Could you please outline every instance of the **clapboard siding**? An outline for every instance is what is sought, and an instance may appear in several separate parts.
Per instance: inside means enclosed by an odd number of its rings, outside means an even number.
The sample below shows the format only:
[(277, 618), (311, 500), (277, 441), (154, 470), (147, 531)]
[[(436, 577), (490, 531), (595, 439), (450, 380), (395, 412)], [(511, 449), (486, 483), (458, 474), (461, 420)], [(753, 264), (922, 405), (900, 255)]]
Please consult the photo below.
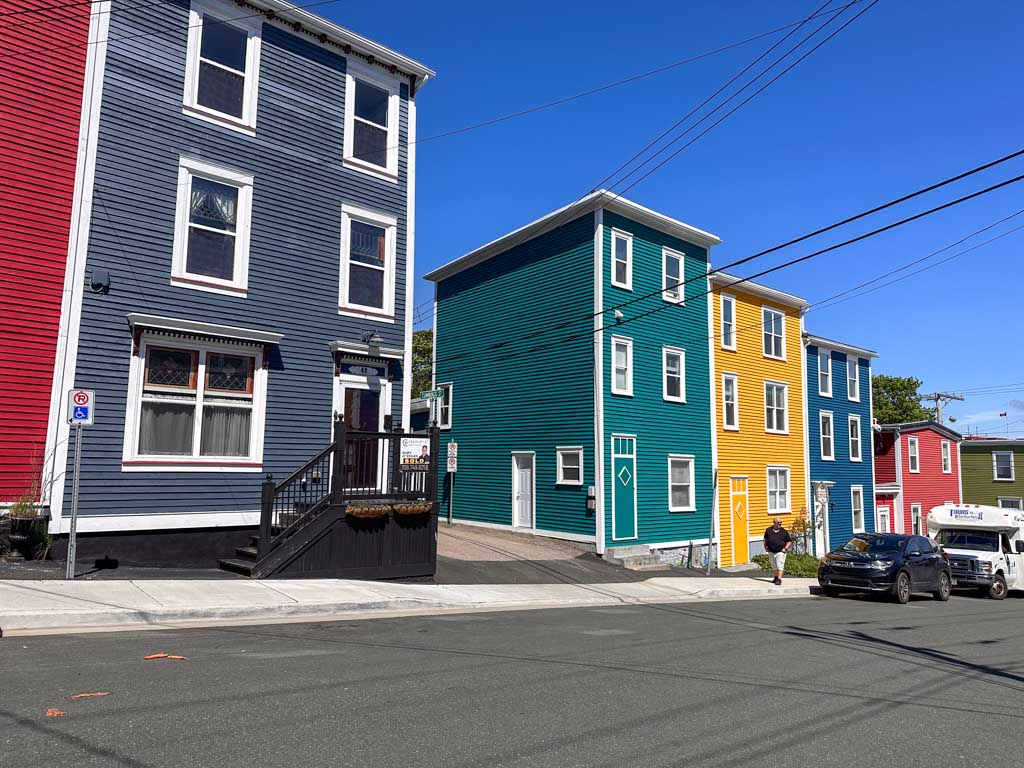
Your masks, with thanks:
[[(0, 15), (29, 11), (0, 26), (0, 49), (4, 50), (0, 79), (0, 145), (3, 156), (3, 172), (0, 177), (0, 266), (4, 279), (0, 291), (0, 335), (5, 345), (0, 362), (0, 398), (5, 404), (5, 414), (0, 420), (0, 503), (12, 501), (33, 490), (44, 457), (75, 182), (90, 12), (89, 4), (55, 7), (47, 0), (0, 0)], [(62, 41), (54, 50), (53, 40)]]
[[(706, 280), (699, 279), (685, 286), (686, 305), (666, 304), (660, 293), (640, 299), (662, 287), (662, 247), (668, 247), (685, 255), (685, 280), (707, 274), (708, 250), (605, 210), (602, 255), (604, 323), (603, 363), (604, 371), (605, 532), (607, 545), (651, 544), (708, 539), (712, 523), (712, 470), (707, 289)], [(612, 505), (611, 434), (637, 435), (636, 483), (637, 487), (637, 538), (619, 542), (612, 539)], [(696, 512), (668, 512), (668, 454), (693, 454)], [(611, 394), (611, 335), (633, 338), (634, 371), (632, 397)], [(611, 285), (611, 228), (622, 230), (633, 235), (633, 263), (632, 292)], [(663, 400), (662, 346), (680, 347), (685, 350), (685, 404)], [(635, 299), (639, 300), (622, 309), (624, 323), (615, 326), (613, 306)], [(651, 315), (633, 320), (636, 316), (653, 311)]]
[[(595, 535), (594, 513), (586, 511), (586, 487), (594, 484), (594, 425), (593, 348), (589, 332), (593, 329), (593, 216), (588, 214), (439, 282), (436, 289), (435, 366), (436, 382), (453, 382), (452, 429), (442, 431), (442, 443), (459, 442), (458, 467), (454, 490), (455, 518), (502, 525), (512, 525), (512, 451), (535, 452), (536, 524), (537, 529), (589, 536)], [(584, 446), (583, 486), (556, 486), (555, 446)], [(529, 336), (564, 322), (565, 328), (533, 338)], [(449, 488), (441, 488), (447, 504)], [(498, 351), (484, 348), (501, 343)]]
[[(929, 426), (901, 431), (899, 459), (902, 463), (902, 507), (904, 532), (912, 531), (912, 505), (920, 504), (923, 521), (931, 508), (948, 502), (961, 503), (959, 480), (960, 467), (957, 452), (958, 441)], [(908, 450), (909, 438), (918, 438), (919, 454), (919, 472), (913, 474), (909, 469)], [(951, 471), (947, 473), (942, 472), (941, 444), (944, 440), (950, 443)]]
[[(811, 482), (822, 481), (835, 483), (829, 489), (828, 544), (833, 548), (846, 542), (853, 535), (852, 501), (851, 490), (852, 486), (861, 486), (863, 490), (864, 523), (866, 532), (874, 531), (872, 464), (873, 460), (871, 416), (869, 394), (871, 390), (870, 360), (857, 357), (860, 401), (850, 401), (847, 374), (847, 353), (829, 349), (832, 371), (832, 398), (819, 394), (819, 352), (825, 348), (809, 344), (806, 348), (806, 359), (808, 402), (808, 421), (807, 426)], [(834, 462), (821, 459), (820, 415), (821, 410), (833, 412)], [(852, 414), (860, 417), (860, 440), (862, 461), (856, 462), (850, 460), (849, 418)]]
[[(993, 443), (979, 444), (967, 439), (960, 446), (964, 503), (997, 506), (999, 498), (1016, 499), (1024, 499), (1024, 445), (1019, 441), (997, 441)], [(1013, 452), (1014, 481), (994, 480), (993, 452)]]
[[(332, 406), (333, 360), (327, 344), (335, 339), (356, 342), (372, 327), (389, 347), (404, 348), (408, 87), (401, 85), (399, 180), (397, 185), (342, 167), (346, 57), (267, 21), (263, 25), (256, 136), (252, 137), (182, 114), (189, 3), (179, 0), (131, 10), (137, 3), (115, 2), (111, 22), (96, 164), (95, 198), (86, 269), (109, 269), (112, 285), (108, 295), (85, 293), (75, 385), (97, 389), (99, 409), (84, 450), (80, 510), (82, 514), (132, 514), (250, 510), (258, 507), (260, 474), (191, 472), (169, 473), (121, 472), (131, 340), (126, 315), (135, 312), (284, 333), (284, 340), (270, 354), (263, 469), (282, 478), (329, 441)], [(247, 296), (237, 298), (170, 285), (179, 160), (183, 154), (254, 176)], [(396, 323), (382, 323), (338, 315), (337, 310), (343, 202), (397, 217)], [(391, 413), (401, 415), (402, 371), (396, 370)]]

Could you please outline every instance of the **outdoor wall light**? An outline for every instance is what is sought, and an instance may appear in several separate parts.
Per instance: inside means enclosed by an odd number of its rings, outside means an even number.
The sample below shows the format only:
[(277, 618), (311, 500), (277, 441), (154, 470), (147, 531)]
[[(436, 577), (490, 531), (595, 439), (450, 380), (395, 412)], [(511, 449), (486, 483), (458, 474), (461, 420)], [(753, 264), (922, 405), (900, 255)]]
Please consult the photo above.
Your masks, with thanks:
[(380, 348), (383, 341), (382, 337), (375, 331), (368, 331), (363, 334), (363, 341), (368, 345), (368, 351), (370, 354), (379, 356), (380, 352)]

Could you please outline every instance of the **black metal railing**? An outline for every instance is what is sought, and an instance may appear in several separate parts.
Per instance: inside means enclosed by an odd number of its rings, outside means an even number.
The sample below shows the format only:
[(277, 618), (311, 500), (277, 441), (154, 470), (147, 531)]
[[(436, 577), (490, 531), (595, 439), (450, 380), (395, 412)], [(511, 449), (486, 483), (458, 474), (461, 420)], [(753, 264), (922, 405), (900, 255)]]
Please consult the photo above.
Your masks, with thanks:
[(347, 431), (345, 422), (340, 418), (335, 421), (334, 441), (281, 483), (277, 485), (269, 474), (262, 487), (260, 534), (257, 557), (262, 558), (278, 547), (306, 522), (331, 504), (347, 504), (354, 501), (436, 501), (439, 431), (435, 426), (427, 436), (393, 432)]

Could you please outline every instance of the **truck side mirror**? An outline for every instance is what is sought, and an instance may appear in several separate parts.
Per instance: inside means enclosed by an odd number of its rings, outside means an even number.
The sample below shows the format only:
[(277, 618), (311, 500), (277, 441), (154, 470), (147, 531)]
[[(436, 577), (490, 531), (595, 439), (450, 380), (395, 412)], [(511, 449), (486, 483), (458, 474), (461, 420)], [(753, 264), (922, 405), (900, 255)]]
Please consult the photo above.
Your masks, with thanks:
[(1015, 542), (1015, 552), (1019, 554), (1024, 554), (1024, 541), (1019, 540)]

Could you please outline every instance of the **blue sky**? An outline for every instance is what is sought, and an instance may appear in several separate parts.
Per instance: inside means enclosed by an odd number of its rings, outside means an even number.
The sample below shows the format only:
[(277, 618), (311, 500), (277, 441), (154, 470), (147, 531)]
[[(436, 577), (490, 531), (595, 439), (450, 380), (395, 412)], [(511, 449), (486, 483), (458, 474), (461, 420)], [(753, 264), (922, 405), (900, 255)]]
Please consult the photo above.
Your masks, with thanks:
[[(767, 48), (776, 38), (762, 40), (619, 88), (501, 124), (430, 142), (429, 137), (618, 80), (800, 20), (822, 3), (697, 0), (624, 4), (608, 2), (427, 3), (395, 1), (387, 6), (341, 2), (312, 10), (422, 61), (439, 73), (418, 95), (417, 276), (581, 196)], [(719, 235), (725, 242), (712, 253), (714, 265), (721, 265), (1020, 148), (1024, 109), (1018, 76), (1024, 69), (1024, 5), (994, 0), (968, 5), (952, 0), (882, 0), (839, 35), (670, 163), (626, 194), (635, 201)], [(989, 395), (975, 394), (947, 409), (961, 428), (1024, 434), (1024, 357), (1019, 350), (1020, 324), (1013, 318), (1024, 284), (1022, 231), (897, 284), (807, 315), (809, 331), (879, 351), (874, 372), (918, 376), (927, 390), (1021, 384)], [(1024, 207), (1024, 181), (882, 236), (765, 277), (762, 282), (815, 301), (927, 254)], [(744, 275), (1022, 173), (1024, 157), (900, 208), (737, 269)], [(417, 279), (416, 304), (430, 301), (432, 285)], [(1023, 215), (978, 240), (1024, 223)]]

